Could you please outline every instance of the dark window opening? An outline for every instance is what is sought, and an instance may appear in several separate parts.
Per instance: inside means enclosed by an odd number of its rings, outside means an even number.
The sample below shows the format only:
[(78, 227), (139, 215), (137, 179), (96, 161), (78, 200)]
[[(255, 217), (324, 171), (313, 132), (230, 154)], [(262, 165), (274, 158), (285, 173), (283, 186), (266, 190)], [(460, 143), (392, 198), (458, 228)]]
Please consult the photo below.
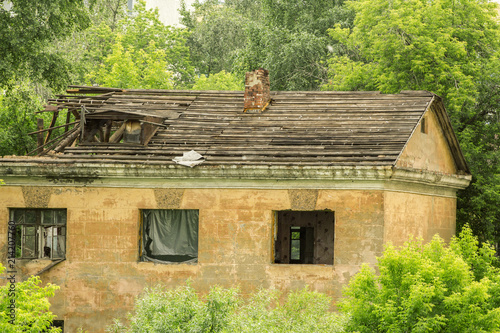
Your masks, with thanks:
[(14, 221), (16, 226), (16, 252), (15, 257), (22, 259), (61, 259), (65, 258), (66, 244), (66, 209), (10, 209), (10, 215), (11, 221)]
[(427, 124), (426, 119), (424, 116), (421, 120), (421, 133), (427, 134)]
[(334, 251), (334, 213), (330, 211), (278, 211), (275, 216), (276, 220), (275, 247), (275, 263), (292, 264), (324, 264), (333, 265)]
[(142, 210), (141, 240), (141, 246), (140, 261), (151, 261), (161, 263), (196, 263), (198, 256), (198, 219), (199, 215), (198, 210)]
[(62, 333), (64, 332), (64, 320), (54, 320), (51, 326), (52, 327), (56, 328), (60, 328)]

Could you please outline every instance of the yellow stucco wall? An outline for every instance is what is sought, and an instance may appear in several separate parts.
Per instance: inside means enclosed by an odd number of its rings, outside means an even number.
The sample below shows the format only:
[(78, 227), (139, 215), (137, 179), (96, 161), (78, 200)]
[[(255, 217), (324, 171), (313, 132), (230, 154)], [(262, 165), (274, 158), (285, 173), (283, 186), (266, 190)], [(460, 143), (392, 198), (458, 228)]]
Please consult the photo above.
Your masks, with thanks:
[(417, 238), (422, 238), (425, 242), (430, 241), (435, 234), (439, 234), (441, 238), (448, 242), (455, 234), (456, 216), (456, 198), (450, 198), (400, 192), (386, 192), (384, 195), (384, 203), (385, 207), (384, 216), (384, 242), (390, 242), (396, 245), (403, 245), (405, 240), (408, 240), (411, 235)]
[[(328, 293), (336, 299), (341, 296), (341, 288), (358, 269), (362, 262), (375, 263), (382, 250), (384, 233), (384, 195), (382, 191), (338, 190), (265, 190), (243, 189), (151, 189), (60, 187), (24, 187), (2, 186), (0, 190), (0, 220), (8, 221), (8, 208), (67, 208), (67, 243), (66, 260), (41, 275), (42, 281), (58, 284), (61, 288), (52, 300), (52, 309), (65, 323), (66, 331), (73, 332), (80, 326), (92, 332), (100, 332), (117, 317), (122, 317), (133, 308), (134, 299), (144, 288), (161, 282), (173, 288), (191, 278), (193, 286), (204, 294), (214, 283), (227, 287), (239, 285), (243, 293), (249, 293), (262, 286), (287, 290), (309, 286), (316, 290)], [(335, 212), (334, 265), (293, 265), (273, 264), (273, 243), (274, 211), (287, 209), (302, 210), (328, 209)], [(140, 209), (199, 209), (199, 264), (164, 265), (138, 261)], [(52, 262), (46, 260), (18, 261), (19, 276), (23, 278), (38, 271)], [(6, 255), (6, 224), (1, 223), (0, 244), (3, 263)]]
[(438, 172), (449, 174), (457, 174), (457, 169), (455, 163), (447, 142), (440, 127), (434, 110), (431, 108), (424, 115), (427, 126), (427, 133), (422, 133), (420, 122), (415, 130), (408, 143), (397, 162), (396, 166), (401, 167), (405, 167)]

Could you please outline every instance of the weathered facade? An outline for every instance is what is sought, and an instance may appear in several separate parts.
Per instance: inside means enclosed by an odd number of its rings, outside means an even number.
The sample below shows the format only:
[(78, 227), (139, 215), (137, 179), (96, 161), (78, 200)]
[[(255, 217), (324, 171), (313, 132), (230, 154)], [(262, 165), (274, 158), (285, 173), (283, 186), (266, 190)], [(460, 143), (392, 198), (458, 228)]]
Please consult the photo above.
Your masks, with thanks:
[[(92, 332), (100, 332), (116, 317), (124, 316), (144, 287), (158, 283), (175, 286), (191, 279), (193, 286), (204, 293), (211, 285), (238, 286), (246, 294), (260, 287), (273, 287), (286, 290), (308, 286), (338, 298), (342, 287), (364, 262), (374, 264), (388, 241), (401, 245), (411, 234), (428, 240), (437, 233), (447, 240), (455, 233), (456, 191), (468, 185), (470, 177), (440, 98), (424, 91), (387, 95), (374, 92), (271, 92), (269, 103), (261, 103), (257, 109), (244, 109), (244, 92), (148, 91), (73, 86), (70, 93), (52, 101), (46, 110), (64, 116), (69, 113), (67, 131), (51, 144), (49, 136), (45, 137), (38, 157), (5, 157), (0, 160), (0, 176), (5, 182), (0, 191), (0, 244), (3, 263), (7, 253), (7, 221), (17, 219), (20, 224), (17, 267), (20, 278), (39, 273), (43, 281), (57, 284), (62, 287), (52, 301), (52, 309), (65, 323), (65, 330), (71, 332), (81, 326)], [(148, 213), (164, 213), (181, 244), (172, 245), (162, 234), (163, 222), (153, 222)], [(172, 160), (192, 150), (202, 155), (191, 169), (192, 161)], [(194, 227), (186, 231), (182, 228), (189, 219)], [(187, 213), (187, 218), (172, 217), (178, 213)]]

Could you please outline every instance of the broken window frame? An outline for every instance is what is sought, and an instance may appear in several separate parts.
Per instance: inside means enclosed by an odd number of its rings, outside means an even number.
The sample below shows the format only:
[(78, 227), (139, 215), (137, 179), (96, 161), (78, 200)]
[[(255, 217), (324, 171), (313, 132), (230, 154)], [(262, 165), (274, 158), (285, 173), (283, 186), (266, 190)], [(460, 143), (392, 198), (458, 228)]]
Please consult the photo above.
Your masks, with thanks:
[(140, 246), (139, 261), (145, 262), (148, 261), (164, 264), (181, 264), (185, 263), (194, 264), (198, 262), (199, 210), (189, 209), (144, 209), (141, 211), (140, 228)]
[[(23, 208), (10, 208), (10, 219), (15, 222), (16, 228), (16, 259), (45, 259), (56, 260), (65, 259), (66, 255), (66, 235), (67, 213), (66, 209), (45, 209)], [(52, 251), (55, 247), (58, 251)]]
[[(335, 215), (333, 211), (327, 210), (300, 211), (298, 210), (284, 210), (282, 211), (275, 211), (273, 215), (274, 223), (273, 229), (274, 241), (272, 245), (274, 255), (273, 264), (293, 264), (334, 265), (335, 223)], [(315, 220), (307, 223), (306, 219), (311, 216), (316, 215)], [(322, 234), (326, 235), (330, 233), (331, 238), (322, 239)], [(318, 216), (324, 215), (321, 221)], [(302, 221), (296, 222), (292, 222), (293, 219)], [(290, 214), (288, 221), (286, 214)], [(296, 244), (295, 249), (292, 243)], [(323, 231), (318, 229), (323, 227)]]

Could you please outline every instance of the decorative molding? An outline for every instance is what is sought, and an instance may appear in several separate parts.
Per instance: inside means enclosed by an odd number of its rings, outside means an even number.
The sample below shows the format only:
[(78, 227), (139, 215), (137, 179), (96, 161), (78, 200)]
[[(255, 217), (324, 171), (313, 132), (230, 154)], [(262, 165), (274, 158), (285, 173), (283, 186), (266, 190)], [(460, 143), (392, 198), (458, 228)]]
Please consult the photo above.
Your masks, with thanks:
[(4, 179), (7, 186), (49, 186), (110, 187), (179, 189), (188, 188), (249, 188), (272, 189), (331, 189), (386, 190), (454, 197), (457, 190), (467, 187), (471, 179), (471, 175), (450, 175), (422, 170), (384, 166), (369, 167), (363, 166), (334, 166), (330, 167), (294, 166), (198, 166), (194, 168), (168, 165), (110, 164), (47, 164), (24, 162), (26, 163), (0, 163), (0, 178)]
[(49, 187), (27, 186), (22, 186), (22, 191), (25, 203), (25, 207), (32, 208), (48, 208), (48, 206), (53, 189)]

